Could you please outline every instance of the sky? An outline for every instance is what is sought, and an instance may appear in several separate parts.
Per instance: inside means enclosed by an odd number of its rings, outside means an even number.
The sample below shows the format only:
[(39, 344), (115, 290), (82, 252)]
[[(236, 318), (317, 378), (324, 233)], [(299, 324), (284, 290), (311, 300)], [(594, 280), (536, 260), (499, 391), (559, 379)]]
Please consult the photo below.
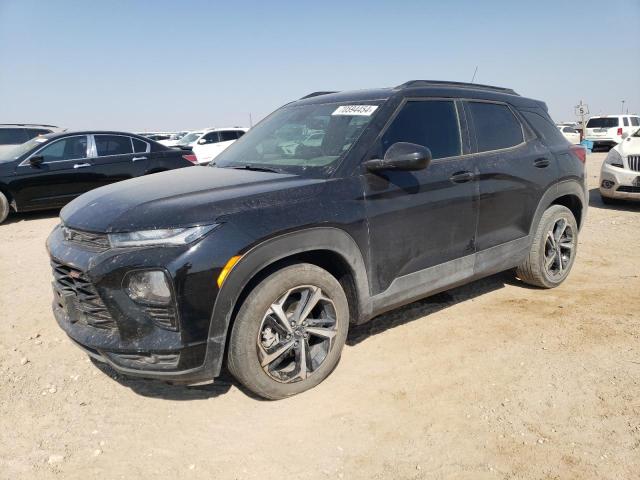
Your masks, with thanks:
[(513, 88), (522, 95), (545, 101), (555, 121), (575, 121), (574, 107), (582, 98), (593, 114), (620, 113), (623, 99), (626, 112), (640, 113), (640, 0), (572, 1), (376, 1), (280, 1), (120, 0), (98, 1), (0, 0), (0, 123), (47, 123), (74, 129), (112, 129), (130, 131), (184, 130), (218, 126), (249, 126), (250, 114), (254, 123), (283, 104), (317, 90), (346, 90), (393, 86), (412, 79), (470, 81), (477, 65), (476, 82)]

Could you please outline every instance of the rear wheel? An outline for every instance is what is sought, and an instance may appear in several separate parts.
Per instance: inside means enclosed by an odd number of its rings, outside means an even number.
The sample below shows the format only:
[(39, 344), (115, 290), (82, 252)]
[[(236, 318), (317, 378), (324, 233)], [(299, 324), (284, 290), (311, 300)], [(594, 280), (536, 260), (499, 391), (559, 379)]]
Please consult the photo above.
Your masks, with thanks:
[(10, 208), (9, 202), (6, 196), (1, 192), (0, 193), (0, 224), (4, 222), (5, 221), (9, 214)]
[(573, 265), (577, 251), (578, 237), (578, 231), (576, 219), (568, 208), (560, 205), (554, 205), (545, 211), (541, 218), (531, 246), (529, 254), (524, 262), (517, 268), (517, 276), (526, 283), (543, 288), (553, 288), (559, 285), (566, 279)]
[(272, 274), (257, 285), (247, 297), (237, 314), (230, 339), (227, 361), (228, 368), (237, 380), (254, 393), (268, 399), (279, 399), (300, 393), (317, 385), (327, 377), (338, 363), (347, 334), (349, 319), (349, 310), (345, 293), (338, 281), (325, 270), (310, 264), (296, 264), (282, 269)]

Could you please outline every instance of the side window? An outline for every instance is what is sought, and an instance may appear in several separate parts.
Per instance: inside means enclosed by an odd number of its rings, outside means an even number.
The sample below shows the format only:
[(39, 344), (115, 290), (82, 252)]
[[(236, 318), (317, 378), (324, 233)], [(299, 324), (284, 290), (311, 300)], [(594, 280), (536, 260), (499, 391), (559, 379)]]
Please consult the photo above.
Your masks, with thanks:
[(30, 139), (23, 128), (0, 128), (0, 145), (18, 145), (24, 143)]
[(95, 144), (96, 144), (97, 155), (100, 156), (121, 155), (133, 153), (132, 145), (130, 137), (115, 135), (94, 135)]
[(210, 132), (206, 134), (199, 140), (198, 139), (198, 144), (208, 144), (217, 143), (220, 141), (218, 132)]
[(539, 114), (527, 111), (521, 111), (522, 114), (532, 127), (540, 139), (549, 145), (566, 145), (567, 141), (551, 121)]
[(429, 100), (425, 101), (410, 101), (406, 103), (382, 137), (383, 154), (393, 144), (399, 142), (408, 142), (424, 146), (430, 149), (433, 159), (455, 156), (461, 154), (460, 133), (455, 105), (453, 101)]
[(136, 138), (132, 138), (133, 147), (134, 153), (143, 153), (147, 152), (147, 149), (149, 144), (148, 143), (143, 141)]
[(577, 133), (577, 131), (571, 127), (564, 127), (563, 130), (563, 132), (570, 133)]
[[(507, 105), (491, 103), (469, 101), (467, 104), (475, 129), (478, 147), (478, 151), (482, 152), (502, 149), (511, 147), (519, 144), (523, 142), (523, 137), (522, 126)], [(554, 126), (554, 130), (558, 133), (558, 129)]]
[(45, 163), (67, 160), (82, 159), (87, 157), (87, 136), (77, 136), (73, 137), (67, 137), (49, 144), (35, 155), (42, 156)]
[(640, 119), (637, 117), (631, 117), (630, 119), (632, 127), (633, 126), (640, 126)]
[(624, 126), (629, 126), (629, 121), (628, 117), (623, 117), (623, 122)]
[(238, 137), (238, 135), (236, 131), (221, 131), (220, 133), (219, 131), (220, 137), (220, 142), (236, 140)]

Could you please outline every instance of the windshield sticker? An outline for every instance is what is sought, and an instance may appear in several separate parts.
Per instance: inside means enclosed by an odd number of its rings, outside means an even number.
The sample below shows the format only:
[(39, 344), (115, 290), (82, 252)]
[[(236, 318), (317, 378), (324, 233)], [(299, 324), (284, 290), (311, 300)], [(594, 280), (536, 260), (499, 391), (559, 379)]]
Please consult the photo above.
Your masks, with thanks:
[(344, 105), (337, 108), (332, 114), (333, 115), (359, 116), (371, 116), (378, 107), (373, 105)]

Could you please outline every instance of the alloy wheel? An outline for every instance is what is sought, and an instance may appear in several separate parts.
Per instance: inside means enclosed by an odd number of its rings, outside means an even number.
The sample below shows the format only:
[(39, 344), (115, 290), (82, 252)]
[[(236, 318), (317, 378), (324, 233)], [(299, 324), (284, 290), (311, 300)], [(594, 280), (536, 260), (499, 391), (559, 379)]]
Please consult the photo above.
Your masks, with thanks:
[(551, 279), (557, 279), (566, 275), (572, 259), (575, 248), (576, 237), (570, 224), (565, 218), (560, 218), (553, 224), (552, 228), (548, 231), (545, 243), (545, 254), (544, 263), (545, 271)]
[(336, 311), (334, 303), (317, 285), (301, 285), (287, 291), (273, 302), (265, 313), (258, 331), (257, 344), (258, 357), (262, 368), (272, 379), (282, 383), (301, 382), (314, 373), (322, 364), (334, 346), (334, 339), (337, 333)]

